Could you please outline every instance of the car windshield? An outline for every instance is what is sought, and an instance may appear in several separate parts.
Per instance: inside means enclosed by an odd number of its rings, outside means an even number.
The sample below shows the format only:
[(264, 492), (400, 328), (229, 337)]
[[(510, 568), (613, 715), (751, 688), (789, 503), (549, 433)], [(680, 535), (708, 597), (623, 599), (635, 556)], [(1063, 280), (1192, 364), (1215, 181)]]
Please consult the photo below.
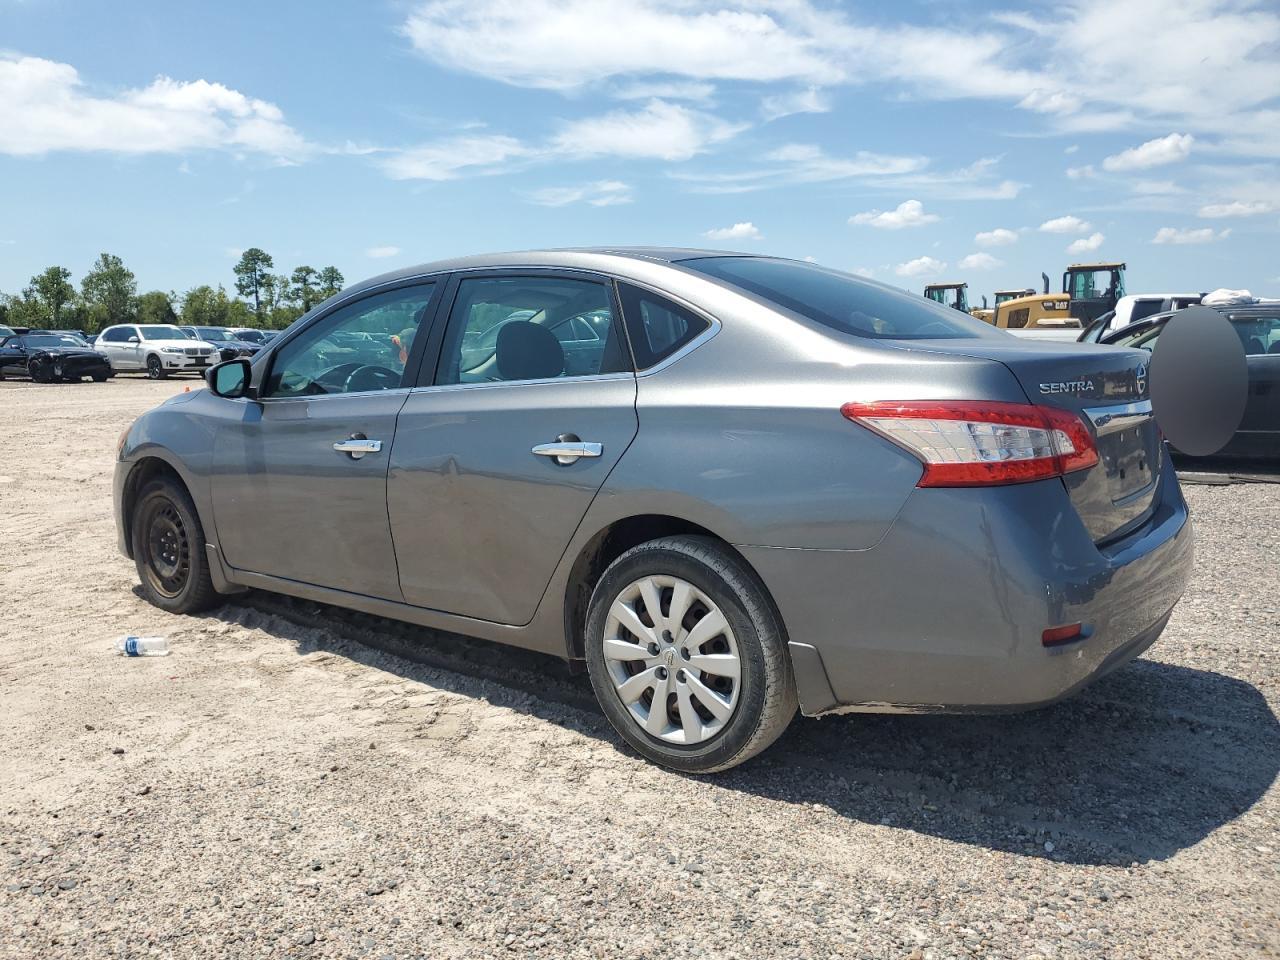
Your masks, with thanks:
[(10, 328), (6, 326), (0, 325), (0, 340), (14, 335), (14, 331)]
[(70, 335), (32, 335), (20, 339), (28, 349), (43, 349), (61, 347), (83, 347), (88, 345), (78, 337)]
[(680, 266), (725, 282), (763, 300), (845, 334), (874, 339), (948, 339), (1002, 336), (980, 320), (901, 290), (803, 262), (753, 257), (711, 257), (680, 261)]
[(210, 327), (203, 327), (195, 327), (196, 332), (202, 339), (209, 340), (220, 340), (227, 341), (237, 339), (232, 331), (228, 328)]
[(176, 326), (168, 325), (154, 325), (152, 326), (140, 326), (139, 329), (142, 339), (147, 340), (189, 340), (193, 338)]

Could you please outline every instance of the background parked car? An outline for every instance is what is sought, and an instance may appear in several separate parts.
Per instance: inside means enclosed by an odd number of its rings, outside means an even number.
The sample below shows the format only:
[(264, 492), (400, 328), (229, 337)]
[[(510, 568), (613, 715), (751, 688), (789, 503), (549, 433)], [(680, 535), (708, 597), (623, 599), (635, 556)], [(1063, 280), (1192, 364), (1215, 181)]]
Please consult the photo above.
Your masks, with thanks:
[[(1244, 347), (1248, 370), (1248, 392), (1245, 410), (1240, 425), (1231, 441), (1214, 455), (1253, 457), (1280, 458), (1280, 302), (1267, 305), (1231, 306), (1213, 307), (1231, 322)], [(1103, 338), (1100, 343), (1153, 350), (1165, 325), (1177, 311), (1168, 311), (1130, 325)]]
[(164, 379), (172, 373), (185, 372), (201, 373), (219, 359), (213, 346), (193, 339), (176, 326), (164, 324), (127, 324), (108, 327), (99, 337), (94, 347), (107, 356), (116, 372), (144, 371), (153, 379)]
[(0, 341), (1, 341), (8, 337), (16, 335), (16, 330), (4, 325), (0, 325)]
[(1077, 339), (1081, 342), (1099, 343), (1102, 338), (1129, 325), (1159, 313), (1179, 310), (1201, 303), (1203, 294), (1138, 294), (1121, 297), (1114, 310), (1108, 311), (1089, 324)]
[(214, 346), (219, 352), (221, 361), (240, 357), (253, 357), (261, 349), (261, 345), (238, 338), (230, 328), (223, 327), (195, 326), (183, 325), (180, 329), (194, 339)]
[(97, 382), (103, 382), (113, 375), (112, 367), (104, 356), (91, 348), (78, 336), (59, 333), (38, 333), (5, 337), (0, 343), (0, 378), (9, 375), (29, 376), (34, 382), (77, 381), (89, 375)]
[(230, 328), (231, 332), (238, 338), (245, 341), (256, 344), (261, 347), (272, 341), (277, 334), (273, 331), (265, 331), (252, 328)]

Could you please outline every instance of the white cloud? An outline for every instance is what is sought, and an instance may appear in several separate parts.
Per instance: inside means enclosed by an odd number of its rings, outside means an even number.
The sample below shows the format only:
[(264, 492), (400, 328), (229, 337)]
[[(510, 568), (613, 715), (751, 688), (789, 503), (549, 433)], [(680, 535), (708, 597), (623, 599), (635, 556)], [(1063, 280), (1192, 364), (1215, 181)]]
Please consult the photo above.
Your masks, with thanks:
[[(1129, 130), (1157, 123), (1172, 125), (1225, 151), (1280, 157), (1280, 129), (1272, 102), (1280, 83), (1280, 60), (1274, 53), (1280, 34), (1280, 11), (1260, 0), (1200, 0), (1179, 4), (1148, 0), (1078, 0), (1055, 11), (1051, 28), (1029, 13), (998, 13), (925, 27), (909, 22), (900, 8), (867, 10), (810, 0), (630, 0), (626, 4), (579, 0), (417, 0), (401, 28), (419, 54), (444, 66), (521, 86), (567, 90), (618, 82), (742, 81), (823, 87), (882, 84), (892, 96), (943, 102), (969, 98), (1005, 103), (1035, 115), (1046, 128), (1063, 133)], [(1228, 68), (1221, 56), (1187, 57), (1187, 50), (1231, 51)], [(1142, 55), (1134, 56), (1134, 38), (1141, 38)], [(1177, 63), (1176, 79), (1170, 81), (1170, 63)]]
[(831, 108), (829, 96), (815, 86), (793, 92), (771, 95), (764, 98), (761, 103), (761, 112), (767, 122), (793, 114), (810, 113), (828, 113)]
[(575, 186), (549, 187), (532, 191), (528, 196), (532, 203), (547, 206), (558, 207), (580, 202), (584, 202), (592, 206), (603, 207), (630, 203), (633, 199), (630, 186), (623, 182), (612, 180), (601, 180)]
[(705, 232), (704, 236), (713, 240), (761, 240), (763, 236), (757, 227), (750, 221), (736, 223), (729, 227), (712, 229)]
[(1072, 144), (1065, 148), (1063, 152), (1068, 155), (1075, 154), (1079, 149), (1079, 144)]
[(1105, 239), (1105, 235), (1100, 232), (1094, 232), (1090, 236), (1077, 239), (1070, 244), (1066, 249), (1067, 254), (1076, 255), (1095, 251), (1101, 246)]
[(430, 144), (390, 151), (376, 161), (390, 178), (398, 180), (417, 179), (439, 181), (455, 179), (466, 173), (488, 174), (503, 172), (512, 160), (526, 160), (536, 155), (536, 151), (512, 137), (501, 135), (457, 136)]
[(974, 238), (976, 244), (985, 247), (991, 247), (1011, 245), (1017, 242), (1019, 236), (1015, 231), (1005, 228), (996, 228), (992, 230), (977, 233)]
[(1195, 137), (1188, 134), (1172, 133), (1165, 137), (1150, 140), (1138, 146), (1107, 157), (1103, 161), (1103, 169), (1113, 172), (1120, 172), (1147, 169), (1184, 160), (1190, 154)]
[(852, 272), (856, 275), (867, 278), (874, 278), (876, 272), (874, 268), (863, 266), (858, 266), (853, 268)]
[(1073, 215), (1067, 215), (1043, 222), (1037, 229), (1042, 232), (1063, 234), (1064, 233), (1085, 233), (1091, 228), (1091, 224)]
[(1174, 244), (1178, 245), (1207, 243), (1226, 238), (1231, 233), (1229, 229), (1216, 232), (1211, 228), (1191, 229), (1181, 229), (1170, 227), (1161, 227), (1156, 233), (1151, 242), (1155, 244)]
[(898, 276), (909, 277), (936, 276), (946, 267), (946, 263), (926, 255), (898, 265), (893, 269)]
[(612, 89), (611, 94), (614, 98), (622, 100), (648, 100), (656, 98), (667, 100), (684, 100), (701, 103), (711, 102), (715, 94), (715, 86), (710, 83), (698, 81), (655, 81), (649, 82), (637, 81)]
[(399, 247), (391, 245), (377, 246), (369, 248), (365, 251), (365, 255), (370, 258), (377, 259), (382, 259), (396, 256), (402, 251)]
[(1003, 261), (985, 252), (976, 252), (963, 257), (958, 263), (958, 267), (963, 270), (987, 270), (996, 268), (1005, 265)]
[(145, 88), (127, 89), (106, 97), (89, 95), (76, 69), (69, 64), (33, 57), (0, 55), (0, 154), (35, 156), (55, 151), (99, 151), (130, 154), (175, 153), (205, 149), (239, 150), (263, 154), (286, 164), (306, 158), (314, 149), (285, 122), (282, 111), (275, 105), (207, 80), (179, 81), (161, 75)]
[(722, 194), (751, 192), (782, 184), (824, 182), (847, 179), (884, 180), (923, 169), (929, 163), (925, 157), (878, 154), (866, 151), (858, 151), (849, 156), (832, 155), (813, 144), (786, 144), (765, 154), (763, 160), (766, 166), (736, 172), (675, 174), (675, 178), (693, 184), (697, 192)]
[(871, 226), (884, 229), (899, 229), (920, 226), (935, 222), (939, 219), (937, 215), (926, 213), (921, 202), (917, 200), (907, 200), (891, 211), (873, 210), (853, 215), (849, 219), (850, 224)]
[(711, 145), (735, 137), (745, 126), (728, 123), (712, 115), (654, 98), (640, 111), (616, 111), (600, 116), (573, 121), (565, 125), (551, 143), (556, 152), (569, 157), (596, 156), (604, 155), (661, 159), (671, 161), (685, 160), (705, 150)]
[(1091, 179), (1096, 176), (1096, 170), (1092, 164), (1085, 164), (1085, 165), (1067, 168), (1066, 173), (1067, 177), (1072, 180)]
[(1223, 203), (1208, 204), (1201, 207), (1198, 215), (1203, 218), (1215, 218), (1248, 217), (1270, 212), (1276, 207), (1267, 201), (1234, 201)]

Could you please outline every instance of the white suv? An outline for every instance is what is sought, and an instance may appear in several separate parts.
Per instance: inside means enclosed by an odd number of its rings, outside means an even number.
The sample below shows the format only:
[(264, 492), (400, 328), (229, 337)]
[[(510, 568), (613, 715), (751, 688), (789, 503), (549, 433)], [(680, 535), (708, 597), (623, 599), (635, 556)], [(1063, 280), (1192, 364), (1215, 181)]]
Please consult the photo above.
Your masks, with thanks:
[(114, 371), (145, 371), (153, 379), (163, 379), (171, 373), (186, 372), (200, 373), (218, 361), (218, 354), (211, 345), (193, 339), (176, 326), (155, 324), (127, 324), (108, 327), (97, 339), (94, 348), (108, 356)]

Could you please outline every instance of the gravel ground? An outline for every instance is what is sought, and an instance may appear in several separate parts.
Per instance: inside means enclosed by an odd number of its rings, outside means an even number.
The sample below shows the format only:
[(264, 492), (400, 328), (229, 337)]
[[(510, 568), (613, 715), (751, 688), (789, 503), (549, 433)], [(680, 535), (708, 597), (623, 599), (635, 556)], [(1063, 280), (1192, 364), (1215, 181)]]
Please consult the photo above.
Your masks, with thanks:
[[(200, 618), (169, 617), (137, 598), (133, 566), (116, 553), (109, 501), (114, 439), (132, 417), (186, 384), (119, 379), (103, 385), (0, 384), (7, 431), (0, 494), (0, 957), (645, 957), (792, 958), (1273, 957), (1280, 953), (1280, 822), (1277, 636), (1280, 632), (1280, 484), (1188, 486), (1198, 534), (1198, 575), (1161, 641), (1143, 658), (1067, 703), (1031, 714), (995, 717), (844, 717), (799, 721), (767, 755), (729, 774), (699, 781), (655, 769), (621, 747), (592, 701), (588, 684), (551, 659), (255, 593)], [(126, 632), (169, 636), (172, 657), (130, 660), (110, 655), (112, 639)]]

